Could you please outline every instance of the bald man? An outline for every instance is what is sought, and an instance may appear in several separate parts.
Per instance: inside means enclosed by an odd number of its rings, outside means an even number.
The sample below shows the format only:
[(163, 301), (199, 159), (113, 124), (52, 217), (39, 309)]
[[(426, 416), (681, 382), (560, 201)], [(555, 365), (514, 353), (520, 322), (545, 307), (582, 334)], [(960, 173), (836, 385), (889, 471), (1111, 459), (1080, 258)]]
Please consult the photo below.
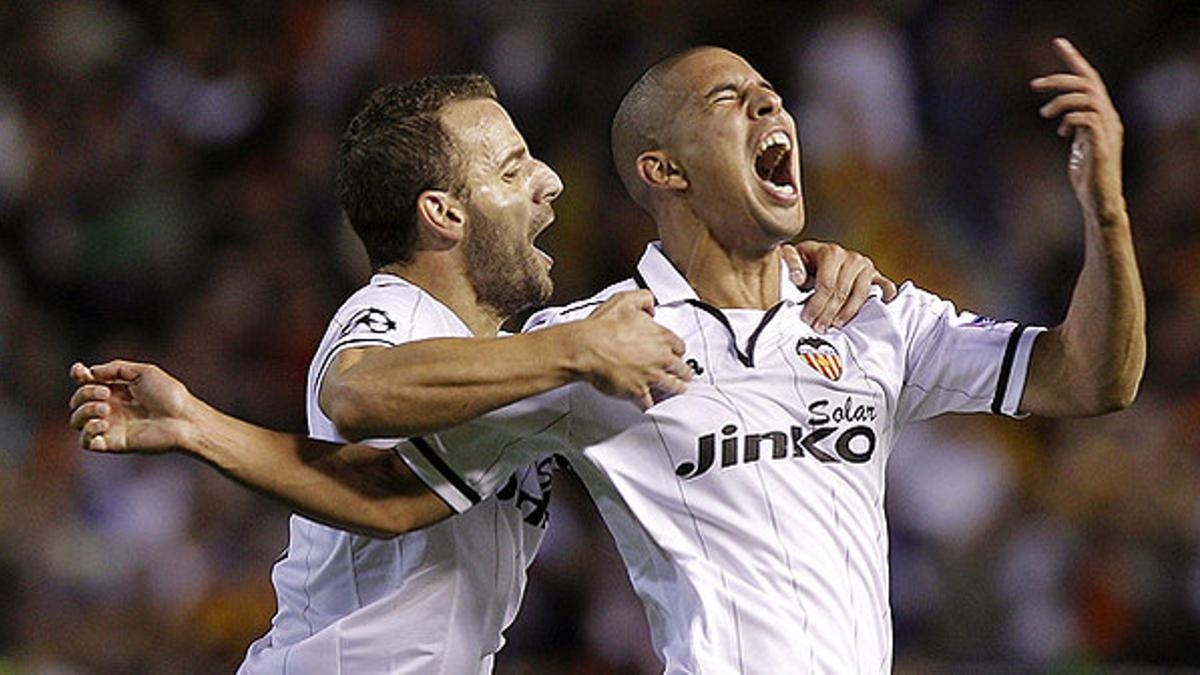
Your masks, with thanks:
[(667, 672), (887, 672), (892, 662), (883, 481), (892, 445), (905, 423), (951, 412), (991, 412), (997, 414), (1094, 415), (1128, 406), (1136, 393), (1145, 359), (1143, 301), (1121, 189), (1121, 124), (1098, 75), (1067, 41), (1054, 42), (1066, 70), (1033, 81), (1035, 90), (1056, 94), (1041, 114), (1062, 117), (1061, 134), (1074, 137), (1068, 171), (1083, 211), (1087, 245), (1084, 265), (1064, 324), (1048, 330), (957, 311), (951, 303), (907, 283), (890, 305), (870, 299), (853, 321), (825, 334), (803, 319), (809, 295), (788, 282), (778, 246), (803, 230), (804, 216), (796, 126), (771, 85), (738, 55), (716, 48), (693, 49), (655, 65), (630, 89), (613, 123), (613, 155), (630, 196), (655, 219), (662, 240), (649, 245), (632, 278), (582, 302), (538, 313), (527, 327), (535, 331), (585, 318), (606, 298), (639, 288), (654, 297), (654, 320), (678, 334), (695, 377), (684, 390), (644, 411), (576, 383), (512, 404), (457, 428), (402, 442), (396, 449), (412, 472), (453, 511), (469, 511), (480, 497), (504, 487), (514, 469), (553, 452), (564, 454), (584, 481), (614, 537), (650, 621), (653, 640)]

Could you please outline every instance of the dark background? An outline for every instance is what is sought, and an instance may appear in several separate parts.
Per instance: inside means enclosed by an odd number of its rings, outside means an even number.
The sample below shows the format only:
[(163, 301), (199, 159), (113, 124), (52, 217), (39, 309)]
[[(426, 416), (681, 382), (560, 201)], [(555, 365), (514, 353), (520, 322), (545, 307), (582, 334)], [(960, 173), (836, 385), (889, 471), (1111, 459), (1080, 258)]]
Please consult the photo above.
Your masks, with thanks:
[[(1200, 469), (1197, 312), (1200, 308), (1200, 19), (1189, 3), (1094, 1), (736, 3), (711, 0), (383, 3), (322, 0), (234, 2), (0, 2), (0, 673), (190, 673), (231, 671), (274, 611), (268, 568), (286, 543), (285, 511), (188, 458), (108, 458), (81, 453), (67, 424), (68, 364), (120, 356), (158, 361), (216, 406), (258, 423), (302, 432), (306, 365), (333, 310), (368, 274), (365, 256), (338, 214), (330, 173), (338, 136), (363, 95), (379, 84), (438, 72), (486, 70), (535, 153), (555, 167), (566, 183), (555, 226), (541, 241), (556, 256), (557, 301), (580, 297), (628, 274), (653, 229), (622, 193), (606, 149), (610, 116), (626, 86), (653, 60), (696, 43), (719, 44), (742, 53), (779, 87), (800, 125), (810, 235), (868, 252), (887, 275), (916, 282), (983, 313), (1052, 325), (1062, 318), (1082, 257), (1081, 219), (1066, 178), (1067, 145), (1043, 119), (1026, 81), (1057, 68), (1048, 41), (1068, 34), (1104, 74), (1127, 126), (1126, 189), (1148, 295), (1150, 356), (1141, 396), (1130, 410), (1100, 419), (1064, 422), (953, 418), (912, 428), (893, 455), (889, 496), (897, 668), (909, 671), (970, 668), (1085, 670), (1092, 665), (1200, 666)], [(657, 670), (643, 617), (607, 535), (573, 477), (559, 476), (549, 532), (521, 615), (498, 662), (500, 673), (639, 673)]]

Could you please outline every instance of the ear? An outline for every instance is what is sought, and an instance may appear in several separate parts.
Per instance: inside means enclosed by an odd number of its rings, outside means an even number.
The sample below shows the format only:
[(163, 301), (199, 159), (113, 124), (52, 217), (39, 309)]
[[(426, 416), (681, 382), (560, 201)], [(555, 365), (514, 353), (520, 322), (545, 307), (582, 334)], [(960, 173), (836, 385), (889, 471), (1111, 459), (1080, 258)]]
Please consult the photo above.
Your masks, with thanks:
[(646, 151), (637, 157), (636, 163), (638, 176), (647, 186), (653, 189), (663, 189), (675, 191), (682, 191), (687, 189), (689, 183), (682, 169), (671, 157), (661, 150)]
[(429, 248), (436, 250), (444, 250), (452, 248), (462, 240), (466, 221), (466, 209), (459, 199), (442, 190), (426, 190), (418, 196), (416, 205), (418, 217), (419, 230), (418, 237), (426, 241)]

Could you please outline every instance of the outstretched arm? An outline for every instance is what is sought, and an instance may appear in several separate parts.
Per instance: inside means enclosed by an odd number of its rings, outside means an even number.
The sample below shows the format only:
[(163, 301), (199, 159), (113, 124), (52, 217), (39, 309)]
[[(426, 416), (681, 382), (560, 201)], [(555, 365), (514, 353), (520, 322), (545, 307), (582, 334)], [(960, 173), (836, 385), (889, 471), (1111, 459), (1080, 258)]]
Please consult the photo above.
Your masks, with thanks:
[(1135, 398), (1144, 367), (1146, 351), (1144, 294), (1137, 265), (1122, 187), (1121, 158), (1124, 128), (1099, 74), (1066, 38), (1057, 38), (1053, 46), (1068, 71), (1037, 78), (1030, 83), (1035, 91), (1056, 94), (1039, 112), (1046, 118), (1061, 117), (1058, 135), (1074, 137), (1067, 167), (1072, 186), (1082, 208), (1085, 232), (1085, 258), (1064, 323), (1038, 337), (1031, 355), (1030, 372), (1020, 407), (1022, 411), (1051, 416), (1095, 415), (1127, 407)]
[(308, 517), (338, 527), (376, 536), (390, 536), (429, 525), (451, 515), (451, 509), (418, 479), (394, 452), (357, 444), (334, 444), (264, 429), (223, 414), (192, 395), (185, 386), (154, 365), (115, 361), (90, 368), (78, 363), (72, 366), (71, 375), (79, 385), (71, 400), (73, 426), (81, 431), (80, 443), (87, 450), (112, 453), (148, 453), (180, 451), (206, 461), (231, 478), (276, 499)]

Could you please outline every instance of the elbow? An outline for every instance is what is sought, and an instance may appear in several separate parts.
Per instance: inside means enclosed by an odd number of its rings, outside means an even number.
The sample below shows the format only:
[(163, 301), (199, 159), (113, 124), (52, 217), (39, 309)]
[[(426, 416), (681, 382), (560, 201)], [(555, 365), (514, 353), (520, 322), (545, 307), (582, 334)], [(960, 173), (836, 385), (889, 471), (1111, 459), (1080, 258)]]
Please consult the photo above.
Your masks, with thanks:
[(340, 436), (350, 442), (357, 442), (374, 438), (403, 438), (426, 433), (428, 429), (420, 422), (420, 415), (429, 412), (421, 404), (418, 394), (393, 386), (387, 399), (366, 387), (357, 387), (350, 383), (323, 385), (321, 404), (322, 409), (336, 428)]
[(1121, 411), (1130, 407), (1136, 399), (1140, 386), (1140, 377), (1113, 378), (1113, 379), (1096, 388), (1094, 395), (1081, 405), (1083, 416), (1096, 416)]
[(1119, 382), (1110, 388), (1110, 391), (1106, 393), (1105, 402), (1108, 407), (1107, 412), (1115, 412), (1129, 408), (1135, 401), (1140, 389), (1140, 378), (1127, 378), (1123, 381)]
[(341, 437), (351, 442), (358, 442), (370, 437), (366, 428), (366, 421), (367, 417), (362, 406), (357, 402), (356, 397), (347, 392), (338, 392), (328, 398), (328, 402), (322, 406), (323, 410), (335, 427)]

